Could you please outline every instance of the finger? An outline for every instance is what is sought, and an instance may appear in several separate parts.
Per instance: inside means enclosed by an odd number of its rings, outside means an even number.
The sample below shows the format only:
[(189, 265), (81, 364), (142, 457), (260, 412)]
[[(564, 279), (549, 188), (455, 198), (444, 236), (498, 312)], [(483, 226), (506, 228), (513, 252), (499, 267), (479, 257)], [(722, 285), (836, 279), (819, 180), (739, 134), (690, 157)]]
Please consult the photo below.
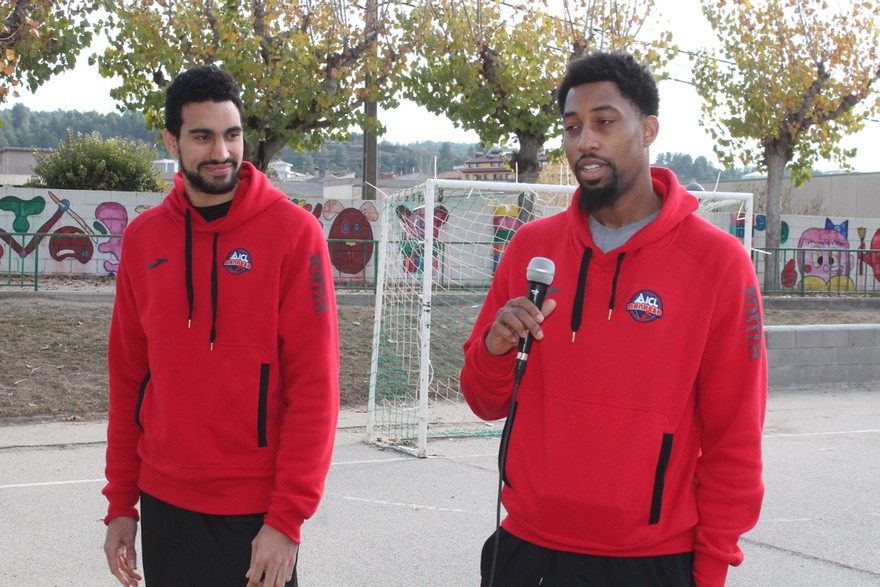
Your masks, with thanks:
[(246, 574), (246, 578), (248, 579), (247, 587), (259, 587), (264, 584), (262, 580), (264, 576), (264, 570), (261, 568), (256, 568), (252, 565)]

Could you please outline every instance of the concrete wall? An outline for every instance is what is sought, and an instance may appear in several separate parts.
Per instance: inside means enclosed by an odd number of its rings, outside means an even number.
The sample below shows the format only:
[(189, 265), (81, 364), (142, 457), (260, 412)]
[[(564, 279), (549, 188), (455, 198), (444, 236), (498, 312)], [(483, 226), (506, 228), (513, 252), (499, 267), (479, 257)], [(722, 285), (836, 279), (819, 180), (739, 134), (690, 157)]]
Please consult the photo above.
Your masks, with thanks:
[(858, 383), (880, 381), (880, 324), (848, 325), (765, 326), (765, 333), (767, 349), (770, 387), (780, 387), (807, 384), (838, 383)]

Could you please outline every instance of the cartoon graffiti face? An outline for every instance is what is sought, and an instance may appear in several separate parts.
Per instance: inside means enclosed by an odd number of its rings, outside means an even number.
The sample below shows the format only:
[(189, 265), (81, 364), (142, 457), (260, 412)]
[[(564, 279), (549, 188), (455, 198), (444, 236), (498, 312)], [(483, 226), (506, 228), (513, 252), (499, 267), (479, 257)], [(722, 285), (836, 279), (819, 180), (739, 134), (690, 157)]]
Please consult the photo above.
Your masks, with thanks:
[(808, 249), (799, 257), (798, 264), (805, 288), (812, 290), (843, 289), (847, 290), (851, 289), (845, 282), (852, 280), (848, 277), (852, 267), (852, 255), (845, 252), (849, 247), (848, 240), (837, 230), (812, 228), (805, 231), (802, 235), (798, 244), (798, 248)]
[[(397, 214), (403, 225), (402, 248), (404, 255), (404, 270), (409, 273), (419, 273), (423, 270), (424, 240), (426, 233), (425, 211), (422, 207), (413, 211), (400, 204), (396, 210)], [(433, 225), (434, 251), (438, 250), (440, 231), (450, 214), (444, 206), (439, 206), (434, 210)], [(433, 266), (437, 266), (437, 258), (436, 253), (433, 258)]]
[[(403, 206), (398, 206), (397, 211), (399, 218), (403, 221), (405, 238), (421, 240), (425, 237), (425, 211), (422, 207), (412, 211)], [(437, 239), (440, 231), (447, 219), (449, 214), (444, 206), (439, 206), (434, 210), (433, 238)]]
[(378, 221), (378, 211), (372, 203), (368, 202), (362, 205), (360, 209), (352, 208), (345, 208), (337, 200), (330, 200), (324, 208), (324, 219), (329, 220), (335, 216), (329, 232), (329, 246), (331, 263), (341, 273), (353, 275), (363, 272), (374, 251), (373, 233), (370, 221)]
[(58, 261), (70, 258), (75, 260), (83, 264), (88, 263), (91, 259), (94, 251), (92, 242), (83, 231), (75, 227), (69, 226), (64, 226), (55, 230), (56, 234), (50, 237), (49, 242), (49, 251), (52, 258)]

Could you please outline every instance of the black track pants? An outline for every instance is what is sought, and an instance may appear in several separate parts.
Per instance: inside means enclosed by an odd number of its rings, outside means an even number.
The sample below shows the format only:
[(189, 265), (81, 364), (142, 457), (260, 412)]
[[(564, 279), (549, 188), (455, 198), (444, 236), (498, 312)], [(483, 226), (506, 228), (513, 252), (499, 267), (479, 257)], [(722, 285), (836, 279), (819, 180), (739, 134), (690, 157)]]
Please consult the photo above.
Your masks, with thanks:
[[(245, 575), (250, 565), (251, 543), (263, 525), (263, 514), (224, 516), (203, 514), (179, 508), (143, 493), (140, 500), (142, 556), (144, 576), (146, 587), (243, 587), (248, 583)], [(297, 587), (296, 570), (286, 587)]]
[[(552, 550), (525, 541), (502, 529), (494, 582), (495, 587), (695, 587), (692, 575), (693, 553), (646, 557), (615, 557), (595, 556)], [(491, 587), (489, 583), (495, 537), (494, 533), (483, 546), (481, 560), (482, 587)]]

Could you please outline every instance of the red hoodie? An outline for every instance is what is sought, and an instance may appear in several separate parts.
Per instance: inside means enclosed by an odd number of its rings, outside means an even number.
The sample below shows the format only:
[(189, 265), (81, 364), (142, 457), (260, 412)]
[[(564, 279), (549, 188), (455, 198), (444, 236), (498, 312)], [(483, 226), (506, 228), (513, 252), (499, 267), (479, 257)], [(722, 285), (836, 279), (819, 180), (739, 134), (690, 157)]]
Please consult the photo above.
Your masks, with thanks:
[(268, 512), (264, 521), (299, 543), (302, 522), (316, 512), (331, 458), (339, 401), (337, 312), (326, 241), (317, 219), (273, 188), (265, 176), (245, 161), (228, 215), (209, 224), (187, 201), (181, 174), (164, 202), (135, 218), (125, 230), (109, 344), (110, 399), (106, 474), (108, 483), (103, 491), (110, 503), (106, 521), (119, 516), (138, 517), (135, 508), (141, 490), (175, 506), (209, 514), (230, 515)]
[(762, 311), (755, 273), (743, 245), (693, 213), (699, 205), (667, 169), (652, 168), (654, 191), (663, 199), (660, 215), (619, 248), (604, 254), (592, 241), (587, 217), (578, 207), (579, 190), (566, 212), (526, 224), (516, 234), (502, 258), (470, 339), (466, 342), (461, 387), (474, 413), (487, 420), (507, 416), (512, 388), (515, 349), (502, 357), (489, 354), (484, 341), (499, 308), (512, 298), (526, 295), (526, 266), (535, 255), (553, 260), (557, 271), (547, 294), (558, 306), (542, 325), (544, 338), (533, 345), (517, 397), (518, 406), (509, 444), (503, 502), (508, 515), (502, 525), (520, 538), (548, 548), (604, 556), (652, 556), (695, 551), (694, 578), (700, 587), (723, 586), (728, 566), (743, 561), (737, 539), (757, 522), (763, 495), (761, 441), (766, 395), (766, 363), (761, 321)]

